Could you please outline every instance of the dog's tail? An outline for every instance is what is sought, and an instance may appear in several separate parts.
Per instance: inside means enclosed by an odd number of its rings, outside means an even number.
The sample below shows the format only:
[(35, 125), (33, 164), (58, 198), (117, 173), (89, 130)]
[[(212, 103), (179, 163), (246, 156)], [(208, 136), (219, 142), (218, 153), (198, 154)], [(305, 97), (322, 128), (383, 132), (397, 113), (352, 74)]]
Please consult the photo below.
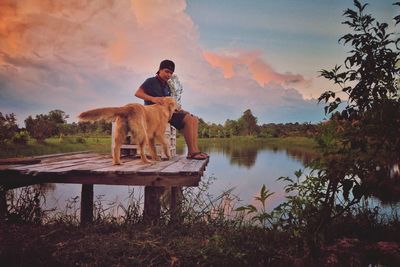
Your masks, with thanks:
[(114, 120), (117, 116), (121, 115), (121, 108), (115, 107), (112, 107), (108, 108), (100, 108), (87, 111), (81, 113), (78, 117), (80, 121), (93, 121), (104, 120), (109, 122)]

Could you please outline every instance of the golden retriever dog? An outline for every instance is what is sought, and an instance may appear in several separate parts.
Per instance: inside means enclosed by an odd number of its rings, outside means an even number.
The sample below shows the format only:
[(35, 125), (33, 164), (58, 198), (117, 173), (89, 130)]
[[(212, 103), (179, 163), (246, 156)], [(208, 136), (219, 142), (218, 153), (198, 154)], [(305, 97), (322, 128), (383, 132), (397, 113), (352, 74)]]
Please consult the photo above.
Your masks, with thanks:
[(129, 131), (132, 135), (132, 139), (139, 145), (141, 159), (143, 163), (150, 163), (145, 154), (144, 150), (146, 145), (148, 145), (151, 156), (153, 160), (161, 160), (156, 152), (155, 143), (157, 140), (162, 146), (165, 154), (169, 159), (171, 158), (170, 151), (168, 147), (168, 143), (164, 135), (167, 124), (175, 111), (180, 109), (175, 99), (171, 97), (165, 97), (163, 106), (159, 104), (149, 105), (143, 105), (135, 103), (126, 105), (122, 107), (112, 107), (95, 109), (83, 112), (77, 117), (82, 121), (96, 121), (100, 120), (111, 121), (115, 121), (114, 134), (114, 138), (115, 146), (112, 152), (113, 160), (113, 165), (120, 165), (120, 149)]

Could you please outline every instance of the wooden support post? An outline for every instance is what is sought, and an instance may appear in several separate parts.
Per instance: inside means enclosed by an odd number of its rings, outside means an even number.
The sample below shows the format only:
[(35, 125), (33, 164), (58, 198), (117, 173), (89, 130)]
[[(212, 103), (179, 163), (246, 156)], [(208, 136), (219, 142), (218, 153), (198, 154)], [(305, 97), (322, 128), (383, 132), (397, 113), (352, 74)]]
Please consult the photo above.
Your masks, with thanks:
[(164, 188), (162, 187), (150, 186), (145, 186), (145, 196), (143, 216), (145, 222), (154, 223), (158, 222), (160, 218), (160, 212), (161, 208), (160, 197), (164, 190)]
[(1, 186), (0, 187), (0, 222), (5, 221), (5, 219), (7, 215), (7, 208), (6, 193), (7, 191), (5, 187)]
[(181, 222), (181, 206), (182, 192), (182, 188), (180, 187), (172, 187), (171, 190), (171, 201), (170, 205), (171, 211), (171, 222), (174, 223)]
[(93, 184), (82, 184), (81, 199), (81, 212), (80, 214), (81, 218), (81, 225), (89, 224), (93, 222)]

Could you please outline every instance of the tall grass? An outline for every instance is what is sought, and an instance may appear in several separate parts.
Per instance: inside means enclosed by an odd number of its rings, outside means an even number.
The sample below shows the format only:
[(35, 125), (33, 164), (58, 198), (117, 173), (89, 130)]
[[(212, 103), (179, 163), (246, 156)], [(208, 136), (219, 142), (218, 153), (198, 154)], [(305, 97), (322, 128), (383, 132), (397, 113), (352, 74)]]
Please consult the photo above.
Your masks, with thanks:
[(101, 136), (95, 137), (69, 136), (61, 138), (50, 138), (46, 139), (44, 143), (39, 143), (33, 140), (29, 140), (29, 141), (26, 145), (18, 144), (7, 144), (1, 145), (0, 150), (0, 158), (17, 157), (30, 156), (60, 153), (90, 150), (101, 153), (109, 153), (111, 146), (111, 138)]

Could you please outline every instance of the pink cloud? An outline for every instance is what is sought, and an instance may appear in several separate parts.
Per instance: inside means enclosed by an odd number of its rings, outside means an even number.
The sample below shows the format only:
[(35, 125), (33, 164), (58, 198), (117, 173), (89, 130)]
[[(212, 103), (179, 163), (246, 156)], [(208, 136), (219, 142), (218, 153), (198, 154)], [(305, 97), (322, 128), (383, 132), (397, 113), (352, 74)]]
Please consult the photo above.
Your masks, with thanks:
[(213, 67), (221, 70), (225, 78), (231, 78), (235, 75), (237, 75), (237, 71), (235, 71), (235, 66), (245, 66), (249, 71), (253, 79), (263, 86), (271, 82), (274, 82), (279, 84), (288, 85), (302, 84), (306, 82), (303, 76), (298, 74), (284, 73), (279, 73), (271, 66), (262, 59), (262, 53), (254, 51), (246, 52), (230, 53), (230, 55), (220, 54), (205, 51), (203, 54), (208, 63)]

